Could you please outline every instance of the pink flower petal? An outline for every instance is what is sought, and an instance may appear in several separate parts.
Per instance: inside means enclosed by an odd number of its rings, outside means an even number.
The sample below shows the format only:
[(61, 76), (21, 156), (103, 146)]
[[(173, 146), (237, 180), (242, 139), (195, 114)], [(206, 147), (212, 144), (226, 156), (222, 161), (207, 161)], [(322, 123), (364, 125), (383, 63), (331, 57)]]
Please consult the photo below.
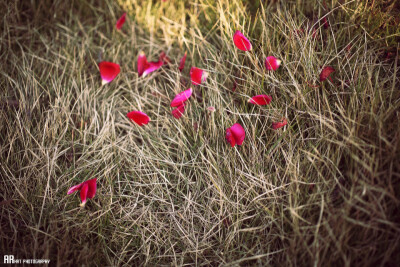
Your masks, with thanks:
[(265, 61), (265, 65), (268, 71), (269, 70), (275, 70), (273, 71), (277, 70), (281, 63), (281, 61), (277, 59), (273, 56), (268, 56), (270, 57), (267, 57)]
[(147, 124), (150, 120), (150, 118), (144, 113), (140, 111), (132, 111), (127, 114), (127, 116), (128, 118), (136, 123), (140, 126)]
[(250, 42), (240, 31), (236, 31), (233, 37), (234, 44), (235, 44), (237, 48), (243, 51), (247, 51), (251, 50), (252, 46)]
[(172, 110), (172, 114), (175, 118), (179, 119), (183, 114), (184, 113), (186, 104), (184, 103), (183, 103), (176, 108), (177, 109)]
[(84, 183), (83, 181), (83, 183), (76, 185), (72, 187), (68, 190), (67, 195), (71, 194), (81, 189)]
[(226, 129), (226, 140), (230, 143), (231, 147), (234, 147), (236, 143), (235, 140), (235, 139), (230, 128)]
[(265, 105), (270, 104), (270, 103), (272, 99), (269, 95), (258, 95), (256, 96), (255, 96), (250, 99), (249, 98), (249, 103), (257, 105)]
[(91, 179), (85, 182), (88, 184), (88, 188), (87, 197), (91, 199), (95, 196), (97, 189), (97, 178), (92, 178), (94, 179)]
[(120, 30), (125, 22), (126, 18), (126, 15), (128, 14), (124, 13), (118, 20), (116, 24), (116, 27), (119, 31)]
[(275, 122), (272, 124), (272, 128), (276, 130), (277, 129), (284, 127), (286, 124), (287, 126), (287, 121), (285, 118), (283, 119), (279, 122)]
[(336, 70), (332, 67), (328, 66), (326, 67), (324, 67), (320, 74), (320, 80), (321, 82), (325, 80), (329, 77), (331, 73), (335, 71)]
[(211, 106), (206, 108), (208, 109), (207, 110), (211, 112), (215, 112), (216, 108), (215, 110), (215, 107)]
[(142, 51), (141, 51), (138, 56), (137, 64), (137, 68), (139, 77), (143, 75), (143, 73), (148, 66), (149, 64), (146, 57), (145, 53)]
[(243, 142), (245, 137), (245, 132), (243, 128), (240, 124), (236, 123), (230, 128), (235, 139), (236, 144), (241, 145), (242, 145)]
[(187, 55), (187, 52), (185, 52), (184, 56), (181, 58), (179, 66), (179, 70), (181, 73), (184, 68)]
[(144, 77), (152, 72), (153, 72), (159, 69), (164, 63), (161, 59), (160, 61), (156, 62), (149, 62), (147, 67), (144, 71), (143, 73), (143, 77)]
[(80, 205), (81, 207), (85, 206), (87, 199), (87, 195), (89, 187), (90, 186), (86, 183), (84, 183), (81, 190), (80, 191), (80, 196), (82, 203)]
[(108, 83), (112, 81), (120, 72), (120, 67), (118, 64), (110, 62), (103, 61), (99, 63), (99, 67), (100, 73), (102, 80), (103, 85)]
[(190, 88), (176, 95), (172, 102), (170, 106), (173, 107), (177, 107), (179, 106), (189, 99), (192, 94), (193, 91), (192, 88)]
[(191, 80), (193, 84), (198, 85), (200, 85), (203, 81), (204, 83), (206, 79), (208, 75), (208, 73), (207, 72), (201, 69), (194, 67), (192, 67), (190, 71)]

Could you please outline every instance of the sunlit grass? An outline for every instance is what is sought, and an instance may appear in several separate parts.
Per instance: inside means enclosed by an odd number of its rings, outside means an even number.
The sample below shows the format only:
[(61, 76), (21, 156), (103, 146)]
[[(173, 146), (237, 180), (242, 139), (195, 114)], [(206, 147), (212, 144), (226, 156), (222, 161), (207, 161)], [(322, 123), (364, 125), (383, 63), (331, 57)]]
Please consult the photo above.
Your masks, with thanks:
[[(0, 81), (1, 87), (0, 112), (1, 250), (18, 258), (47, 258), (62, 265), (207, 265), (342, 266), (392, 264), (399, 262), (399, 187), (400, 183), (399, 112), (400, 105), (398, 47), (390, 46), (398, 34), (390, 28), (390, 40), (384, 38), (385, 34), (361, 24), (369, 19), (368, 2), (325, 1), (325, 6), (318, 1), (270, 1), (251, 4), (240, 0), (150, 1), (63, 1), (1, 2), (0, 8), (2, 16)], [(170, 103), (174, 96), (190, 86), (189, 70), (192, 65), (210, 72), (205, 85), (195, 86), (184, 115), (178, 120), (172, 117)], [(144, 51), (150, 61), (157, 60), (161, 51), (165, 51), (173, 63), (144, 78), (137, 75), (136, 60), (140, 51)], [(78, 195), (66, 195), (68, 188), (94, 177), (98, 177), (98, 193), (81, 210)], [(115, 62), (121, 65), (121, 72), (114, 81), (102, 87), (97, 65), (100, 59)], [(225, 139), (225, 129), (239, 122), (247, 132), (243, 146), (231, 148)], [(233, 45), (232, 37), (235, 30), (241, 30), (254, 46), (250, 52), (242, 52)], [(151, 117), (151, 123), (142, 127), (132, 124), (125, 115), (131, 110), (141, 110)], [(248, 105), (248, 98), (260, 94), (269, 94), (273, 99), (269, 106)], [(276, 72), (265, 72), (264, 60), (269, 55), (283, 60)], [(319, 74), (324, 66), (334, 66), (333, 81), (319, 82)], [(121, 31), (115, 31), (115, 22), (125, 10), (129, 15)], [(278, 130), (272, 130), (272, 123), (287, 117), (288, 125)], [(181, 74), (178, 70), (179, 59), (187, 52), (186, 66)], [(321, 19), (326, 15), (331, 27), (324, 29)], [(206, 109), (215, 106), (215, 113)]]

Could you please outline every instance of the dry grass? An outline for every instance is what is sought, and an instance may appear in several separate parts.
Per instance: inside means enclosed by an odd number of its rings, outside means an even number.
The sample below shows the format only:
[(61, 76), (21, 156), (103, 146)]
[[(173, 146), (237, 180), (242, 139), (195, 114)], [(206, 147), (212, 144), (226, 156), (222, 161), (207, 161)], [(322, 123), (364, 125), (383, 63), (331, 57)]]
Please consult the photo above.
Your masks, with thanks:
[[(311, 266), (387, 266), (400, 262), (400, 106), (398, 46), (393, 46), (399, 39), (399, 32), (392, 28), (386, 35), (369, 23), (368, 7), (378, 8), (367, 1), (265, 1), (244, 4), (240, 0), (148, 1), (133, 0), (105, 1), (0, 1), (1, 26), (0, 105), (0, 184), (1, 252), (20, 258), (48, 258), (60, 265), (142, 265)], [(184, 89), (176, 63), (186, 50), (189, 54), (183, 76), (187, 83), (190, 65), (205, 68), (210, 74), (205, 86), (195, 87), (196, 94), (181, 120), (172, 118), (169, 104), (174, 95)], [(145, 78), (136, 77), (136, 57), (140, 50), (145, 51), (150, 60), (156, 60), (162, 49), (175, 63)], [(79, 197), (65, 195), (70, 186), (98, 176), (98, 193), (83, 209), (79, 208)], [(100, 58), (121, 64), (121, 74), (109, 84), (102, 87), (96, 63)], [(232, 148), (225, 142), (225, 129), (238, 121), (244, 126), (247, 135), (243, 146)], [(250, 37), (254, 48), (250, 54), (241, 52), (233, 46), (232, 35), (237, 28)], [(135, 109), (145, 111), (153, 119), (146, 127), (137, 127), (128, 121), (126, 113)], [(334, 82), (327, 81), (316, 89), (307, 84), (317, 84), (321, 68), (328, 65), (335, 67)], [(272, 105), (261, 107), (247, 105), (248, 97), (262, 93), (272, 95)], [(264, 71), (263, 60), (268, 54), (283, 59), (282, 67), (274, 73)], [(124, 10), (129, 11), (129, 19), (120, 33), (113, 26)], [(279, 131), (271, 130), (271, 123), (288, 117), (289, 125)], [(394, 1), (387, 1), (379, 10), (388, 14), (397, 8)], [(331, 26), (325, 30), (320, 20), (325, 14)], [(206, 110), (208, 105), (217, 108), (213, 114)], [(232, 92), (233, 80), (239, 82), (236, 91)], [(313, 38), (312, 25), (317, 29), (317, 37)], [(304, 28), (304, 34), (297, 36), (295, 31)]]

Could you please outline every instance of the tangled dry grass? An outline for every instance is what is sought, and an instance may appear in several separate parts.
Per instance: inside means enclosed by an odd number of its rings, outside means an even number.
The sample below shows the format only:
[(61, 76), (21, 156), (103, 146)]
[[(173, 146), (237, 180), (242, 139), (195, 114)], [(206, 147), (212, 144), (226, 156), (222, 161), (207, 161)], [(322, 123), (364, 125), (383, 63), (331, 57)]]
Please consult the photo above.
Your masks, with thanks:
[[(388, 266), (400, 262), (400, 147), (399, 32), (395, 14), (399, 7), (395, 0), (376, 5), (374, 1), (256, 1), (220, 0), (168, 1), (133, 0), (105, 1), (18, 0), (0, 2), (1, 26), (0, 105), (0, 189), (1, 252), (20, 258), (48, 258), (59, 265), (140, 265), (311, 266)], [(169, 104), (174, 95), (189, 86), (188, 66), (202, 67), (210, 73), (205, 86), (195, 88), (195, 96), (183, 117), (178, 121), (171, 116)], [(140, 79), (136, 71), (136, 58), (141, 49), (154, 61), (162, 50), (173, 60), (173, 65)], [(94, 177), (98, 177), (98, 193), (83, 209), (79, 208), (79, 197), (65, 195), (70, 186)], [(98, 57), (121, 64), (121, 74), (109, 84), (102, 87), (97, 67)], [(225, 141), (225, 129), (239, 121), (248, 135), (242, 147), (231, 148)], [(232, 36), (235, 30), (242, 30), (255, 45), (251, 53), (241, 52), (233, 47)], [(133, 109), (144, 110), (153, 120), (145, 127), (137, 127), (128, 121), (125, 114)], [(247, 98), (263, 92), (273, 96), (271, 106), (249, 106)], [(271, 54), (283, 60), (280, 71), (266, 73), (262, 61)], [(336, 69), (333, 82), (328, 81), (316, 87), (322, 66), (328, 65)], [(128, 12), (128, 19), (121, 32), (114, 29), (115, 22), (124, 10)], [(271, 123), (288, 117), (288, 126), (278, 131), (271, 129)], [(177, 62), (186, 50), (188, 55), (183, 76), (177, 69)], [(371, 9), (385, 15), (369, 19)], [(320, 20), (327, 17), (330, 26), (326, 30)], [(206, 109), (214, 106), (216, 111), (211, 113)]]

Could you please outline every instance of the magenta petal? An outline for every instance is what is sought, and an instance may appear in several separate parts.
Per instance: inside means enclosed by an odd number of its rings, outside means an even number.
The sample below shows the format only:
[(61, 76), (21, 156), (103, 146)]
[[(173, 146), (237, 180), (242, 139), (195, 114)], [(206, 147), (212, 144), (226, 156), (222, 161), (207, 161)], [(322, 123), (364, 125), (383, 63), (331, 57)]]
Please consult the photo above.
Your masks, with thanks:
[(83, 185), (82, 189), (81, 189), (80, 194), (81, 202), (82, 200), (81, 206), (84, 206), (87, 200), (87, 195), (89, 187), (89, 185), (85, 182)]
[(184, 103), (186, 101), (191, 97), (193, 91), (192, 88), (190, 88), (176, 95), (174, 99), (172, 101), (170, 106), (173, 107), (177, 107)]
[(100, 73), (103, 83), (104, 84), (111, 82), (120, 72), (120, 67), (118, 64), (110, 62), (103, 61), (99, 63), (99, 67)]
[(138, 56), (137, 65), (137, 69), (139, 77), (143, 75), (143, 73), (148, 66), (149, 63), (148, 62), (145, 53), (142, 51), (141, 51)]
[(281, 61), (277, 59), (273, 56), (268, 56), (270, 57), (267, 57), (265, 61), (265, 65), (268, 71), (269, 70), (275, 70), (273, 71), (277, 70), (281, 63)]
[(118, 20), (116, 24), (116, 27), (119, 31), (120, 30), (125, 22), (126, 18), (126, 15), (128, 14), (124, 13)]
[(245, 132), (243, 128), (240, 124), (236, 123), (230, 128), (232, 133), (232, 134), (235, 139), (235, 141), (238, 145), (242, 145), (243, 142), (245, 137)]
[(234, 44), (235, 44), (237, 48), (243, 51), (247, 51), (251, 50), (252, 46), (250, 42), (240, 31), (236, 31), (233, 37)]
[(172, 110), (172, 114), (175, 118), (179, 119), (183, 114), (184, 113), (186, 104), (184, 103), (181, 104), (181, 105), (176, 108), (177, 109)]
[(270, 103), (272, 99), (270, 96), (266, 95), (259, 95), (255, 96), (250, 99), (249, 98), (249, 103), (257, 105), (265, 105), (270, 104)]
[(72, 187), (68, 190), (67, 195), (71, 194), (81, 189), (84, 183), (79, 184)]
[(230, 128), (226, 129), (226, 140), (230, 143), (231, 147), (234, 147), (236, 143), (235, 140), (235, 139)]
[(191, 80), (193, 84), (198, 85), (200, 85), (203, 81), (204, 83), (206, 79), (208, 75), (208, 73), (207, 72), (201, 69), (194, 67), (192, 67), (190, 71)]
[(127, 116), (128, 118), (136, 123), (140, 126), (145, 125), (143, 124), (148, 124), (148, 123), (150, 120), (150, 118), (144, 113), (140, 111), (132, 111), (127, 114)]
[(94, 179), (91, 179), (85, 182), (88, 184), (88, 188), (87, 197), (91, 199), (95, 196), (97, 188), (97, 178), (92, 178)]
[(157, 61), (159, 62), (149, 62), (147, 68), (144, 70), (143, 75), (144, 77), (154, 71), (158, 70), (164, 63), (162, 60)]
[(179, 70), (181, 73), (184, 68), (187, 55), (187, 52), (185, 52), (184, 56), (181, 58), (179, 66)]

